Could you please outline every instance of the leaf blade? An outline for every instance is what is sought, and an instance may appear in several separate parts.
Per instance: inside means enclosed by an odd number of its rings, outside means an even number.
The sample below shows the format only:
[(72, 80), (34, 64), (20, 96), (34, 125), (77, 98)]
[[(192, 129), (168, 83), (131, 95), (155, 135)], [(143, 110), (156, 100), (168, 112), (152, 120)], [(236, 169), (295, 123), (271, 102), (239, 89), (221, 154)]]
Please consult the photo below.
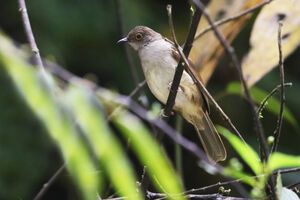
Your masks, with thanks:
[(68, 91), (69, 95), (69, 99), (73, 110), (76, 115), (77, 120), (79, 124), (85, 132), (99, 160), (101, 165), (103, 165), (105, 170), (116, 189), (121, 195), (128, 198), (128, 199), (139, 200), (143, 199), (141, 193), (137, 187), (136, 182), (136, 178), (133, 172), (132, 167), (124, 153), (119, 143), (110, 130), (102, 113), (101, 108), (101, 104), (91, 92), (86, 89), (75, 87), (71, 87)]
[(236, 151), (249, 166), (254, 172), (257, 175), (261, 174), (263, 170), (263, 168), (258, 155), (250, 146), (242, 142), (238, 137), (233, 134), (227, 129), (221, 126), (216, 126), (217, 129), (219, 133), (221, 133), (230, 143)]
[[(152, 180), (158, 189), (168, 194), (179, 194), (183, 192), (181, 184), (171, 164), (162, 151), (156, 142), (151, 136), (150, 132), (141, 124), (140, 120), (128, 112), (120, 111), (113, 119), (113, 121), (118, 127), (125, 136), (131, 138), (132, 146), (142, 163), (146, 165), (149, 170)], [(179, 195), (174, 196), (170, 195), (170, 199), (185, 199), (183, 196)]]

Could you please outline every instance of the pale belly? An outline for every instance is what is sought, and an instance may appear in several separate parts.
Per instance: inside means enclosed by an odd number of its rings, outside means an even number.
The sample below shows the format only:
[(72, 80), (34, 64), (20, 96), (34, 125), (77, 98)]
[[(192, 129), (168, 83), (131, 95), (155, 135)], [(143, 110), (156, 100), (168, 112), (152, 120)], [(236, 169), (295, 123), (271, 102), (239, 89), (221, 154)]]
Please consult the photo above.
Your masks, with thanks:
[[(166, 104), (170, 90), (169, 89), (169, 85), (173, 80), (174, 75), (175, 71), (175, 67), (160, 67), (156, 66), (152, 62), (152, 67), (148, 68), (149, 69), (144, 70), (147, 83), (152, 93), (158, 100), (164, 104)], [(174, 110), (181, 112), (186, 111), (188, 111), (188, 113), (198, 112), (199, 107), (198, 109), (195, 104), (191, 103), (187, 97), (185, 96), (184, 92), (179, 89), (177, 93), (175, 101)], [(187, 76), (189, 76), (185, 73), (183, 75), (186, 80)]]

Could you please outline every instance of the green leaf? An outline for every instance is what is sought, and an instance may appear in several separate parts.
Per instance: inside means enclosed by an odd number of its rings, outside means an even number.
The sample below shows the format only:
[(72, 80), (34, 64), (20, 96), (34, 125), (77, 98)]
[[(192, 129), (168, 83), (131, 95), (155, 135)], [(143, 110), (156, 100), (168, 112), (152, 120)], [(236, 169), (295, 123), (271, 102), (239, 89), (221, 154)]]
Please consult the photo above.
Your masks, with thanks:
[(43, 73), (38, 73), (33, 67), (28, 65), (25, 60), (25, 55), (13, 46), (12, 42), (0, 33), (0, 61), (5, 68), (20, 92), (32, 110), (40, 119), (45, 126), (51, 136), (57, 144), (61, 151), (68, 168), (72, 176), (79, 186), (86, 200), (94, 200), (101, 180), (95, 175), (96, 171), (86, 147), (79, 135), (75, 127), (70, 118), (68, 110), (63, 109), (64, 107), (63, 103), (54, 94), (54, 82), (51, 81), (50, 75)]
[[(143, 125), (141, 121), (133, 115), (123, 110), (118, 113), (113, 119), (113, 121), (121, 131), (125, 137), (131, 140), (132, 147), (137, 155), (141, 161), (146, 166), (153, 181), (157, 188), (161, 191), (168, 194), (178, 194), (184, 191), (177, 176), (171, 164), (157, 143), (151, 135), (147, 128)], [(169, 197), (175, 199), (186, 199), (180, 195), (176, 195), (176, 197)]]
[(68, 101), (70, 102), (79, 124), (83, 129), (92, 147), (93, 148), (100, 163), (108, 174), (110, 179), (121, 196), (128, 197), (128, 199), (139, 200), (143, 199), (139, 190), (136, 184), (136, 179), (133, 172), (132, 168), (124, 153), (119, 143), (112, 133), (107, 124), (103, 114), (100, 103), (95, 96), (93, 96), (92, 92), (87, 89), (84, 89), (76, 87), (70, 87), (68, 91), (69, 95)]
[(268, 161), (267, 166), (268, 170), (271, 172), (277, 169), (289, 167), (300, 167), (300, 156), (295, 156), (281, 153), (277, 152), (276, 152), (272, 154), (271, 154)]
[(257, 175), (261, 174), (263, 169), (263, 168), (258, 155), (250, 146), (246, 144), (242, 141), (235, 135), (225, 128), (221, 126), (216, 126), (217, 130), (226, 138), (237, 152), (241, 157), (250, 167), (254, 172)]
[[(257, 104), (261, 104), (264, 99), (268, 94), (267, 92), (262, 90), (258, 88), (253, 86), (250, 90), (250, 92), (254, 100)], [(271, 97), (268, 101), (266, 107), (265, 105), (265, 109), (274, 114), (277, 115), (280, 113), (280, 101), (273, 97)], [(298, 130), (300, 129), (300, 128), (297, 121), (290, 110), (285, 106), (284, 112), (283, 115), (284, 119), (285, 119), (290, 123)], [(242, 89), (240, 83), (236, 82), (232, 82), (227, 86), (226, 91), (230, 94), (241, 95), (242, 93)]]

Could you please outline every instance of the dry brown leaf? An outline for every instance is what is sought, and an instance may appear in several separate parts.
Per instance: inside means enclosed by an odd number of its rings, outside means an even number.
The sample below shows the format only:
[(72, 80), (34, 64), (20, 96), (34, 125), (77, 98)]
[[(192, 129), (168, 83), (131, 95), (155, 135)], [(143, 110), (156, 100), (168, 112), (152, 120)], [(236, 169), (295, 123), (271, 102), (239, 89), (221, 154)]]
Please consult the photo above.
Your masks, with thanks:
[(299, 44), (300, 40), (300, 0), (276, 0), (263, 8), (256, 19), (255, 23), (253, 27), (250, 39), (251, 49), (247, 56), (243, 61), (242, 65), (248, 86), (252, 86), (277, 65), (279, 59), (277, 35), (278, 35), (278, 20), (282, 18), (283, 19), (282, 40), (282, 46), (283, 56), (286, 57), (294, 51)]
[[(212, 30), (198, 39), (194, 41), (194, 45), (191, 52), (190, 57), (196, 65), (196, 69), (202, 78), (205, 84), (207, 83), (215, 69), (217, 63), (219, 58), (224, 51), (214, 34)], [(211, 17), (215, 22), (221, 18), (225, 18), (234, 16), (242, 11), (254, 6), (263, 1), (264, 0), (230, 0), (232, 1), (224, 0), (214, 0), (208, 5), (207, 9)], [(232, 41), (240, 31), (242, 27), (251, 14), (249, 14), (236, 20), (227, 23), (220, 26), (219, 29), (229, 41)], [(203, 15), (199, 24), (196, 35), (205, 27), (209, 26), (207, 21)]]

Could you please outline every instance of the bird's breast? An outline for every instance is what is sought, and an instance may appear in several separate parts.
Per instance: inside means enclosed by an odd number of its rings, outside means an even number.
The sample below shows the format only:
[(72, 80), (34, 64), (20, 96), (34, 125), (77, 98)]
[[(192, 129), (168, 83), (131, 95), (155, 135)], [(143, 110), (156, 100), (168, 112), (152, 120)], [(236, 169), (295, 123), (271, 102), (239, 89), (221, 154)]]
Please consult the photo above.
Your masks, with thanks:
[(175, 68), (165, 66), (166, 64), (167, 63), (162, 60), (155, 62), (148, 62), (146, 61), (142, 63), (145, 76), (148, 85), (151, 91), (156, 98), (160, 101), (165, 104), (169, 93), (169, 89), (168, 88), (170, 83), (172, 82), (175, 71)]

